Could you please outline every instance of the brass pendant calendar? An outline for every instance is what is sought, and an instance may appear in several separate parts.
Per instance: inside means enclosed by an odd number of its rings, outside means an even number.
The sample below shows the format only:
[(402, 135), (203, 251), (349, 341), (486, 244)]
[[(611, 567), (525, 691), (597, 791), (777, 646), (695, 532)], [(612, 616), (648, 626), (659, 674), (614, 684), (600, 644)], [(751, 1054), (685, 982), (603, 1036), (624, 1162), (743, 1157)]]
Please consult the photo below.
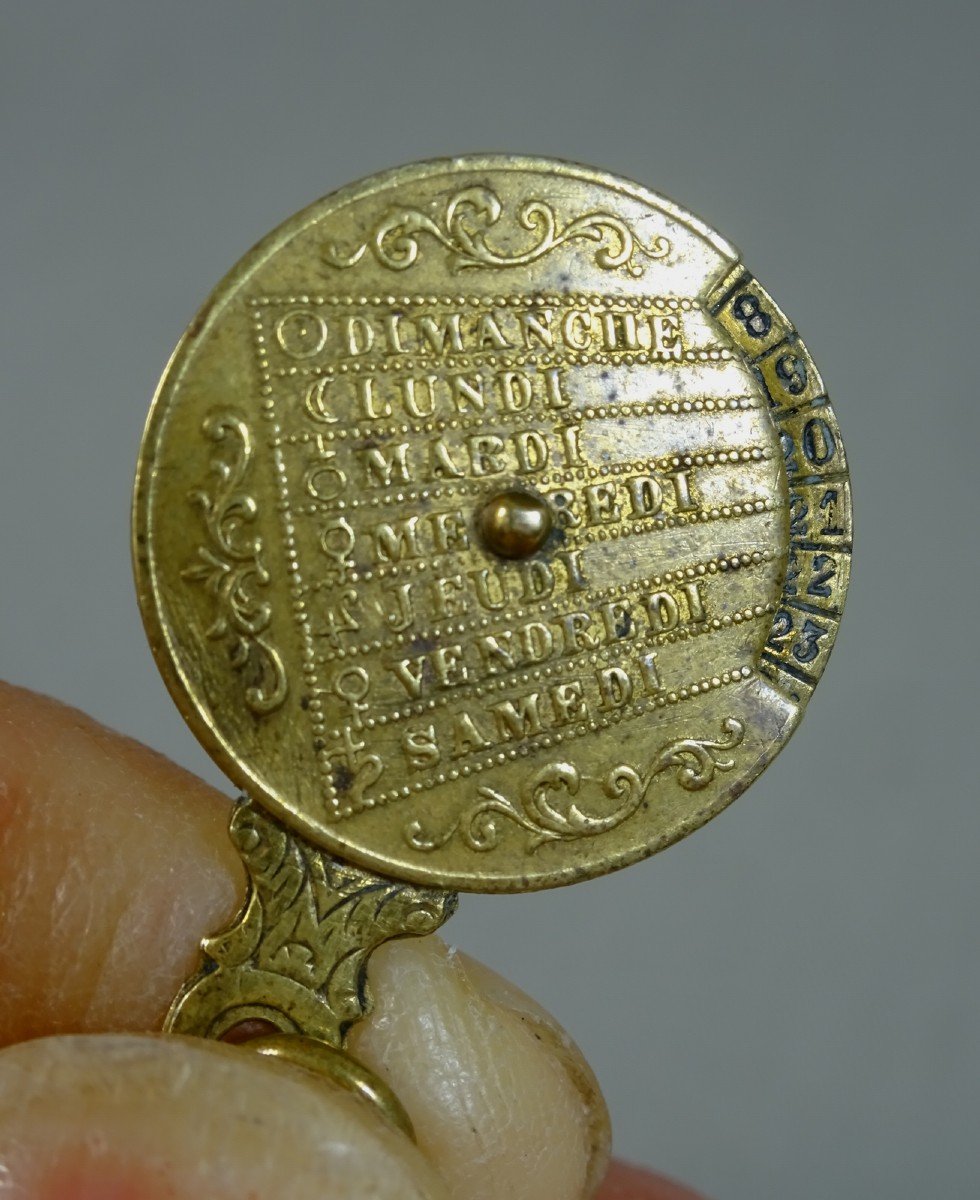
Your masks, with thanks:
[(179, 343), (153, 403), (140, 457), (135, 506), (135, 550), (140, 606), (158, 664), (187, 723), (245, 797), (232, 830), (253, 882), (248, 907), (234, 928), (206, 943), (207, 969), (177, 999), (170, 1027), (217, 1035), (250, 1016), (337, 1045), (365, 1007), (364, 962), (384, 937), (431, 931), (451, 912), (454, 891), (521, 891), (572, 883), (642, 860), (696, 829), (740, 795), (782, 748), (799, 721), (833, 647), (848, 583), (851, 547), (850, 491), (841, 434), (821, 377), (795, 328), (725, 239), (657, 192), (588, 168), (544, 159), (476, 155), (400, 167), (340, 190), (292, 217), (243, 258), (214, 292)]

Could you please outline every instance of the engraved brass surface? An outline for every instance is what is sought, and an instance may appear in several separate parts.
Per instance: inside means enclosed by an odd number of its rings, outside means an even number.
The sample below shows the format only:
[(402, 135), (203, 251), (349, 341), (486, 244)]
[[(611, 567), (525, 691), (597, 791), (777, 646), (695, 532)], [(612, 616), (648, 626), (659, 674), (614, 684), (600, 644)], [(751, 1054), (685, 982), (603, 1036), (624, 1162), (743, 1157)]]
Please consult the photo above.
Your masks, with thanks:
[(235, 806), (229, 832), (248, 873), (248, 894), (242, 911), (228, 929), (202, 941), (202, 967), (178, 992), (165, 1021), (165, 1032), (220, 1039), (249, 1023), (264, 1022), (283, 1034), (341, 1047), (348, 1029), (370, 1012), (372, 1001), (366, 972), (370, 952), (387, 939), (433, 933), (456, 911), (456, 894), (400, 883), (340, 862), (305, 842), (246, 800)]
[(379, 175), (330, 195), (286, 222), (233, 268), (186, 333), (163, 377), (143, 440), (135, 505), (135, 552), (141, 607), (156, 657), (181, 710), (206, 748), (249, 795), (318, 846), (371, 869), (431, 887), (499, 891), (555, 886), (623, 866), (667, 846), (719, 812), (761, 772), (792, 732), (827, 661), (841, 615), (851, 552), (850, 492), (841, 435), (819, 374), (795, 329), (722, 238), (663, 196), (589, 168), (537, 159), (485, 155), (418, 164)]

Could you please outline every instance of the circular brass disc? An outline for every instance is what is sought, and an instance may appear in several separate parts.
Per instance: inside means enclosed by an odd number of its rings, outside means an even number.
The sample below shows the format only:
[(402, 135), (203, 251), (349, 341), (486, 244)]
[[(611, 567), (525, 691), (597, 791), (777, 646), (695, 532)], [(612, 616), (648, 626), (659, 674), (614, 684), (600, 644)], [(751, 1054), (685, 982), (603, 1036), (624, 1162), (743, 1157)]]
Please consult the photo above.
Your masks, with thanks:
[(198, 738), (239, 786), (319, 846), (386, 874), (441, 887), (493, 891), (546, 887), (596, 875), (652, 854), (717, 814), (763, 769), (790, 735), (828, 659), (850, 574), (850, 502), (843, 443), (818, 372), (793, 327), (723, 239), (662, 196), (590, 169), (546, 160), (480, 156), (416, 164), (351, 185), (292, 218), (244, 258), (214, 293), (179, 345), (159, 388), (142, 446), (135, 506), (135, 554), (142, 611), (161, 671)]

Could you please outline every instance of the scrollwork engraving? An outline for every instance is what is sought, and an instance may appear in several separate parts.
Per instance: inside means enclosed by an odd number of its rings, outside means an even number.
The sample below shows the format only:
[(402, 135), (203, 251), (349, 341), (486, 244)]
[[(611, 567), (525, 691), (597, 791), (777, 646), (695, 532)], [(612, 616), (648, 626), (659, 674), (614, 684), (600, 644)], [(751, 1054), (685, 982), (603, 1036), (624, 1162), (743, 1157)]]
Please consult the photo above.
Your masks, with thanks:
[(451, 197), (440, 222), (412, 206), (400, 209), (379, 223), (370, 237), (348, 253), (332, 242), (324, 250), (325, 261), (334, 268), (347, 269), (358, 263), (369, 249), (381, 266), (399, 271), (412, 267), (420, 255), (420, 235), (430, 235), (450, 252), (452, 269), (517, 267), (529, 264), (561, 246), (572, 241), (589, 241), (599, 244), (593, 260), (600, 269), (610, 270), (625, 267), (632, 276), (642, 275), (642, 266), (633, 258), (663, 259), (670, 251), (670, 242), (663, 236), (656, 237), (650, 245), (644, 244), (622, 218), (601, 210), (582, 214), (562, 226), (552, 206), (539, 199), (528, 200), (516, 211), (517, 224), (535, 236), (528, 247), (509, 253), (494, 247), (487, 239), (488, 230), (499, 222), (503, 214), (503, 204), (493, 189), (469, 186)]
[[(527, 850), (532, 853), (548, 842), (569, 841), (601, 835), (621, 825), (638, 810), (657, 776), (674, 769), (676, 782), (687, 791), (697, 791), (707, 786), (717, 773), (733, 769), (736, 760), (727, 754), (742, 742), (746, 726), (739, 720), (730, 716), (722, 722), (722, 736), (717, 740), (689, 738), (671, 742), (661, 749), (643, 773), (625, 763), (614, 766), (602, 779), (581, 775), (577, 767), (566, 761), (549, 762), (527, 777), (516, 800), (488, 787), (478, 787), (479, 802), (441, 834), (429, 834), (418, 819), (405, 828), (405, 839), (415, 850), (434, 850), (447, 844), (456, 833), (471, 850), (482, 852), (492, 850), (499, 844), (504, 828), (502, 822), (511, 822), (527, 832)], [(601, 816), (588, 813), (574, 801), (584, 784), (594, 784), (605, 799), (618, 802), (612, 811)]]
[(167, 1031), (219, 1038), (239, 1021), (257, 1017), (268, 1020), (284, 1032), (300, 1032), (340, 1048), (348, 1028), (371, 1010), (366, 967), (371, 952), (386, 939), (432, 933), (456, 910), (456, 894), (394, 882), (334, 859), (288, 831), (248, 801), (241, 802), (233, 814), (230, 833), (249, 874), (249, 899), (232, 927), (203, 941), (204, 969), (186, 985), (173, 1004), (165, 1025)]
[(228, 639), (231, 666), (246, 676), (245, 702), (254, 713), (265, 716), (283, 704), (287, 691), (287, 677), (280, 654), (269, 642), (267, 632), (272, 616), (271, 606), (257, 597), (255, 589), (267, 586), (271, 579), (262, 559), (262, 539), (250, 530), (258, 511), (256, 500), (242, 488), (254, 451), (253, 437), (245, 420), (231, 410), (209, 414), (202, 426), (204, 435), (227, 452), (214, 454), (210, 466), (218, 481), (212, 490), (194, 489), (188, 497), (201, 509), (210, 541), (198, 547), (196, 560), (182, 571), (182, 578), (202, 584), (218, 601), (218, 612), (205, 634), (210, 639)]

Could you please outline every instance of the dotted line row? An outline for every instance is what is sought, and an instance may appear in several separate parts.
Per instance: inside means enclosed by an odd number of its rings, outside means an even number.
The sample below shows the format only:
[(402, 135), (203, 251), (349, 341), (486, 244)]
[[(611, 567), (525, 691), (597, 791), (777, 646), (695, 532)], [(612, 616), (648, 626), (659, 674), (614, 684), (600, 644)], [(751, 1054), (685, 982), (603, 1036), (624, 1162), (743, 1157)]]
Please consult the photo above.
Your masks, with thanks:
[(542, 417), (559, 417), (568, 424), (582, 421), (584, 410), (575, 408), (556, 409), (550, 406), (537, 404), (532, 400), (527, 409), (517, 413), (506, 411), (489, 414), (482, 412), (446, 418), (387, 424), (373, 421), (369, 424), (345, 424), (340, 428), (326, 428), (313, 432), (301, 431), (286, 435), (286, 440), (294, 443), (320, 439), (325, 441), (344, 440), (372, 440), (404, 434), (441, 433), (447, 430), (485, 428), (490, 418), (496, 416), (504, 417), (510, 426), (519, 427), (526, 425), (539, 427)]
[[(303, 613), (303, 587), (296, 542), (295, 531), (288, 505), (288, 479), (284, 460), (280, 449), (274, 452), (274, 464), (281, 501), (280, 508), (283, 513), (283, 534), (291, 594), (302, 637), (303, 676), (310, 699), (309, 710), (314, 726), (324, 721), (322, 700), (317, 690), (317, 673), (312, 628), (309, 620)], [(325, 764), (320, 760), (321, 776), (331, 799), (335, 797), (329, 763)], [(279, 430), (276, 425), (273, 432), (278, 436)]]
[(535, 749), (550, 748), (637, 717), (647, 712), (676, 705), (696, 696), (749, 679), (754, 674), (751, 667), (737, 666), (720, 674), (701, 678), (680, 689), (670, 691), (626, 708), (615, 710), (585, 722), (489, 754), (484, 758), (442, 771), (371, 797), (365, 795), (359, 807), (349, 806), (336, 809), (338, 819), (349, 817), (364, 809), (398, 800), (441, 784), (476, 774), (519, 757), (525, 757)]
[(757, 499), (744, 502), (663, 517), (651, 518), (608, 529), (601, 528), (583, 531), (575, 540), (576, 546), (585, 546), (596, 542), (613, 541), (650, 532), (714, 521), (734, 519), (774, 510), (780, 506), (777, 502), (767, 499)]
[(680, 402), (666, 400), (618, 404), (588, 405), (576, 410), (562, 410), (563, 418), (577, 412), (587, 419), (633, 417), (711, 412), (744, 411), (761, 408), (761, 403), (753, 397), (741, 396), (729, 398), (707, 398)]
[[(534, 475), (535, 487), (558, 486), (584, 478), (595, 479), (643, 471), (657, 471), (764, 461), (772, 458), (769, 448), (753, 446), (681, 455), (667, 455), (657, 459), (636, 460), (598, 467), (570, 468), (550, 474)], [(485, 490), (486, 482), (463, 481), (434, 487), (412, 488), (387, 491), (366, 499), (357, 498), (316, 501), (291, 506), (295, 514), (313, 515), (337, 511), (346, 511), (478, 494)]]
[(776, 553), (768, 549), (739, 553), (741, 554), (724, 555), (692, 565), (626, 583), (614, 585), (595, 593), (596, 598), (611, 597), (624, 594), (628, 595), (642, 589), (656, 589), (666, 584), (674, 582), (680, 583), (709, 575), (733, 572), (746, 567), (756, 566), (772, 561)]
[[(735, 519), (777, 509), (782, 506), (773, 500), (753, 499), (745, 502), (665, 517), (649, 518), (609, 529), (596, 529), (569, 536), (567, 548), (574, 549), (599, 541), (616, 540), (650, 532), (719, 520)], [(431, 572), (438, 574), (443, 570), (443, 560), (448, 555), (433, 555), (418, 562), (376, 566), (370, 570), (349, 569), (345, 579), (351, 582), (400, 577)], [(452, 551), (451, 557), (459, 562), (459, 551)], [(471, 560), (478, 565), (483, 559)]]
[(609, 309), (647, 309), (656, 308), (674, 311), (700, 310), (702, 306), (697, 299), (653, 296), (631, 297), (578, 293), (533, 293), (516, 295), (432, 294), (388, 295), (332, 295), (303, 293), (284, 296), (262, 296), (249, 298), (247, 302), (251, 308), (289, 306), (301, 304), (332, 307), (343, 306), (385, 306), (402, 305), (410, 307), (442, 305), (499, 308), (530, 308), (543, 306), (566, 307), (594, 306)]
[(292, 521), (289, 506), (289, 485), (287, 469), (282, 454), (277, 452), (273, 455), (277, 486), (280, 497), (279, 509), (284, 515), (284, 541), (287, 563), (287, 571), (290, 577), (290, 589), (294, 598), (294, 604), (302, 600), (303, 588), (296, 538), (295, 526)]
[[(746, 396), (729, 398), (677, 401), (659, 401), (647, 407), (653, 409), (658, 414), (667, 414), (715, 412), (758, 409), (764, 407), (758, 399)], [(618, 415), (618, 409), (613, 409), (610, 415)]]
[[(515, 608), (508, 607), (497, 619), (485, 616), (450, 622), (421, 630), (416, 627), (387, 637), (367, 640), (330, 651), (320, 651), (316, 660), (322, 664), (395, 649), (417, 640), (438, 641), (446, 638), (478, 631), (493, 634), (504, 631), (515, 622), (538, 616), (554, 617), (562, 615), (560, 609), (569, 597), (564, 595), (559, 598)], [(602, 589), (587, 589), (574, 595), (581, 606), (620, 596), (636, 600), (642, 591), (659, 589), (671, 583), (683, 583), (718, 574), (729, 574), (738, 570), (760, 565), (773, 559), (774, 552), (766, 550), (719, 557), (675, 570)], [(719, 622), (709, 623), (714, 629), (723, 627), (727, 619), (723, 618)], [(300, 616), (306, 608), (305, 603), (296, 602), (302, 606), (296, 610)]]
[(425, 501), (437, 499), (448, 499), (455, 496), (477, 495), (486, 491), (486, 482), (461, 481), (457, 483), (444, 485), (436, 488), (405, 489), (397, 492), (389, 491), (367, 499), (353, 499), (330, 501), (317, 501), (294, 505), (292, 509), (295, 513), (305, 515), (320, 515), (331, 512), (383, 507), (397, 503)]
[[(289, 510), (287, 473), (281, 450), (275, 450), (274, 461), (281, 502), (279, 506), (283, 514), (284, 540), (293, 606), (301, 630), (303, 666), (302, 670), (307, 691), (310, 697), (309, 711), (314, 727), (324, 722), (322, 699), (316, 689), (318, 681), (312, 627), (310, 622), (303, 610), (305, 606), (302, 598), (303, 586), (296, 545), (295, 530)], [(336, 795), (333, 785), (330, 764), (320, 758), (319, 765), (321, 777), (329, 800), (336, 806)]]
[[(549, 406), (537, 406), (533, 403), (519, 413), (503, 412), (511, 426), (538, 425), (542, 416), (558, 416), (567, 424), (579, 423), (584, 420), (633, 418), (645, 416), (751, 410), (763, 407), (755, 398), (744, 396), (730, 398), (644, 402), (555, 409)], [(440, 433), (452, 429), (485, 428), (488, 419), (486, 413), (475, 414), (413, 422), (389, 423), (372, 422), (368, 425), (346, 424), (340, 429), (303, 430), (285, 434), (280, 440), (290, 444), (299, 444), (321, 439), (325, 441), (371, 439), (411, 434)]]
[(260, 381), (260, 395), (264, 398), (261, 405), (261, 415), (266, 419), (273, 422), (276, 437), (280, 434), (279, 427), (276, 423), (274, 390), (271, 384), (271, 368), (269, 360), (269, 352), (263, 330), (262, 313), (257, 311), (253, 315), (255, 328), (254, 335)]
[[(596, 667), (651, 649), (690, 640), (759, 619), (775, 611), (774, 604), (755, 604), (721, 617), (640, 638), (608, 642), (597, 649), (580, 651), (548, 666), (531, 669), (515, 667), (493, 678), (457, 686), (448, 694), (418, 701), (406, 701), (392, 711), (364, 719), (367, 730), (394, 724), (438, 710), (462, 701), (477, 700), (524, 685), (531, 685), (566, 675), (575, 674), (589, 666)], [(335, 728), (326, 733), (326, 723), (322, 716), (313, 722), (319, 736), (339, 739), (342, 731)]]
[(469, 356), (450, 351), (439, 355), (434, 354), (416, 359), (399, 357), (392, 361), (387, 360), (342, 362), (335, 365), (290, 366), (277, 368), (269, 377), (283, 379), (300, 376), (330, 379), (342, 376), (431, 369), (435, 365), (457, 368), (482, 367), (509, 369), (528, 366), (648, 365), (668, 365), (681, 362), (693, 363), (731, 361), (734, 356), (728, 348), (712, 344), (699, 349), (690, 348), (676, 354), (643, 349), (615, 348), (602, 353), (568, 350), (561, 352), (535, 352), (508, 354), (469, 352)]
[[(741, 503), (638, 521), (617, 528), (586, 531), (569, 540), (568, 549), (572, 550), (599, 541), (613, 541), (644, 533), (714, 521), (735, 519), (778, 510), (782, 505), (779, 501), (765, 499), (752, 499)], [(461, 551), (455, 550), (450, 554), (432, 555), (414, 562), (381, 565), (364, 570), (349, 566), (341, 576), (306, 581), (302, 586), (307, 595), (322, 589), (333, 589), (345, 583), (369, 582), (375, 579), (406, 578), (431, 572), (438, 575), (443, 569), (443, 558), (452, 557), (456, 563), (461, 563)], [(472, 552), (468, 563), (478, 566), (484, 561)]]
[[(751, 499), (742, 503), (637, 521), (616, 528), (587, 531), (568, 538), (568, 549), (573, 549), (599, 541), (615, 540), (645, 533), (713, 521), (735, 519), (777, 509), (783, 505), (775, 501), (766, 499)], [(432, 555), (417, 562), (375, 566), (370, 570), (349, 569), (343, 580), (351, 582), (403, 577), (429, 572), (440, 573), (445, 555)], [(329, 580), (320, 585), (313, 583), (306, 583), (307, 590), (315, 590), (317, 586), (336, 586), (336, 580)], [(459, 551), (453, 551), (451, 557), (457, 562), (460, 558)], [(478, 565), (483, 559), (471, 560)]]

